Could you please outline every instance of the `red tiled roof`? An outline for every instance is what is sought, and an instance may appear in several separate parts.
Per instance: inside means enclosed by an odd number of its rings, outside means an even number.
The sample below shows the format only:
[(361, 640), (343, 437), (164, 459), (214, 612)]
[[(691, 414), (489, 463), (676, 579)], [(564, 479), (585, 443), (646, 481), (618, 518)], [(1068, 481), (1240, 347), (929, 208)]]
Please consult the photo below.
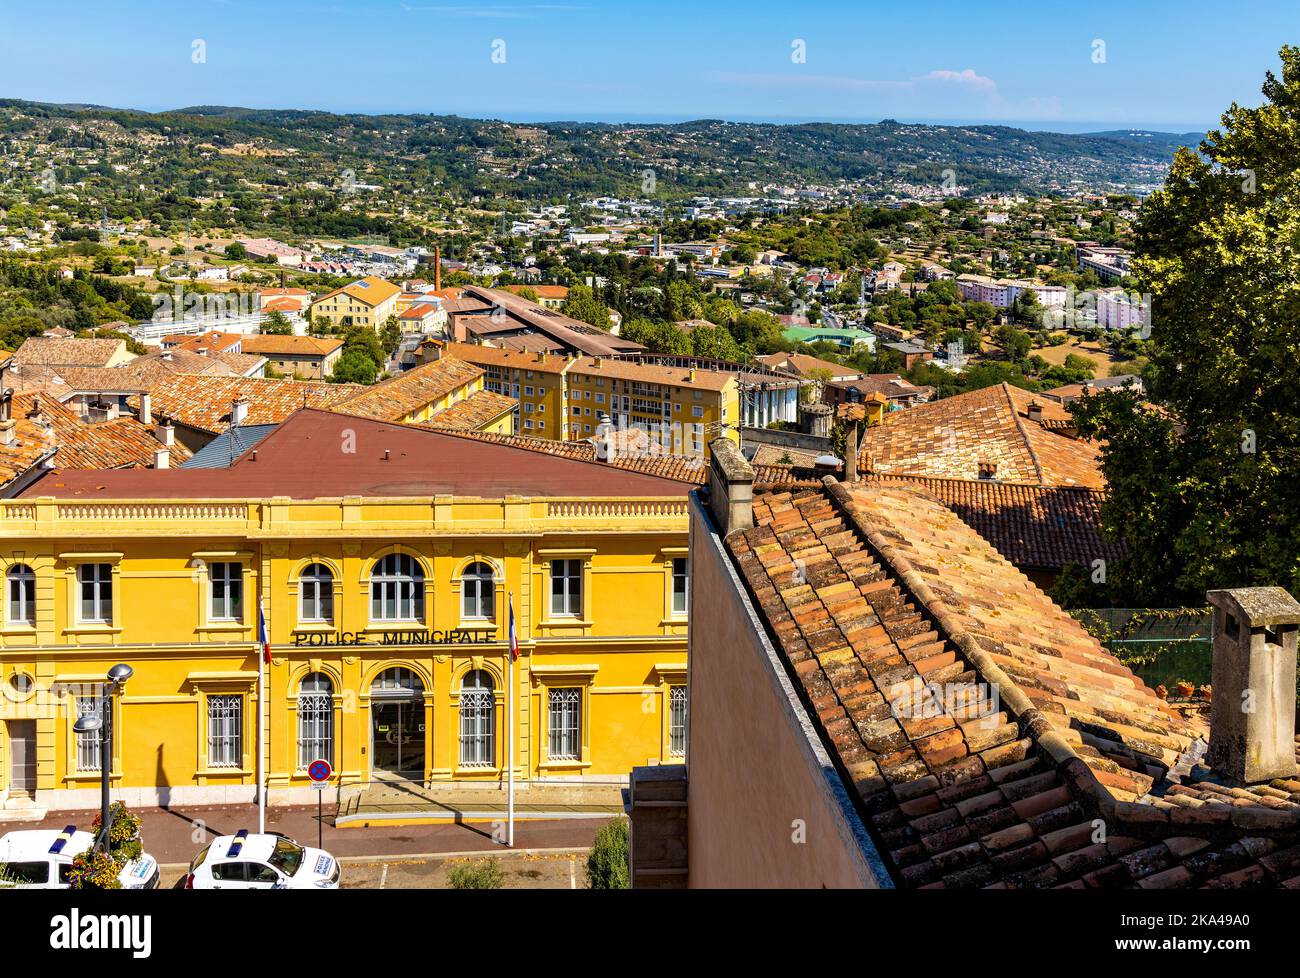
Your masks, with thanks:
[(1190, 749), (1205, 725), (1170, 708), (942, 503), (918, 487), (879, 485), (849, 489), (830, 479), (825, 488), (755, 494), (753, 528), (733, 533), (726, 541), (766, 624), (898, 884), (908, 887), (1043, 887), (1298, 886), (1300, 872), (1300, 780), (1232, 791), (1204, 780)]
[(444, 356), (437, 360), (416, 366), (361, 391), (336, 405), (334, 409), (345, 413), (383, 420), (398, 420), (474, 382), (483, 375), (483, 370), (477, 366), (451, 356)]
[(485, 390), (474, 391), (470, 396), (439, 412), (426, 422), (427, 426), (438, 429), (454, 429), (476, 431), (500, 418), (505, 414), (514, 410), (518, 402), (510, 397)]
[[(973, 480), (979, 478), (980, 463), (986, 460), (996, 465), (995, 479), (1003, 482), (1051, 486), (1076, 485), (1103, 489), (1099, 447), (1095, 443), (1069, 437), (1028, 420), (1027, 412), (1034, 395), (1005, 383), (886, 414), (881, 422), (864, 430), (859, 455), (860, 470), (877, 474), (900, 474)], [(1041, 403), (1045, 422), (1070, 417), (1064, 408), (1049, 401)]]

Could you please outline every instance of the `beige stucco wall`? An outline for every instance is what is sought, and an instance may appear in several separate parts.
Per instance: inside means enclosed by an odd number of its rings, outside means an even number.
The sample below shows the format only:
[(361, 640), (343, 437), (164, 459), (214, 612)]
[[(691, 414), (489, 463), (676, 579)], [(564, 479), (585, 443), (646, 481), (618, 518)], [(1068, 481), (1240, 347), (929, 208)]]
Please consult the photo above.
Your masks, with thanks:
[[(689, 887), (874, 887), (892, 885), (840, 778), (823, 747), (750, 606), (747, 596), (697, 496), (692, 494), (688, 752), (688, 825)], [(794, 841), (802, 825), (803, 842)]]

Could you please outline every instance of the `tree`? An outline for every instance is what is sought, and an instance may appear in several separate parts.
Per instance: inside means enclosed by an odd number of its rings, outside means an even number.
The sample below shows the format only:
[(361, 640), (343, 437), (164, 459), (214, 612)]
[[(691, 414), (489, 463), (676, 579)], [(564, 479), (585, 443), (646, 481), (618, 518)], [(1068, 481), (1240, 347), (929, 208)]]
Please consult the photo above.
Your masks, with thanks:
[(243, 260), (247, 258), (248, 254), (245, 246), (237, 242), (233, 242), (225, 247), (224, 252), (227, 258), (234, 260)]
[(1269, 71), (1263, 89), (1265, 103), (1256, 109), (1232, 105), (1196, 151), (1179, 149), (1163, 187), (1145, 202), (1136, 235), (1135, 278), (1152, 299), (1148, 397), (1160, 407), (1149, 411), (1132, 391), (1082, 399), (1074, 409), (1083, 432), (1101, 438), (1103, 468), (1109, 489), (1101, 520), (1109, 533), (1127, 541), (1128, 556), (1119, 564), (1123, 584), (1134, 601), (1169, 605), (1202, 600), (1205, 589), (1274, 584), (1300, 590), (1300, 486), (1294, 475), (1300, 455), (1300, 361), (1296, 356), (1296, 320), (1300, 310), (1300, 264), (1294, 259), (1300, 218), (1300, 48), (1284, 46), (1280, 79)]
[(589, 887), (593, 889), (626, 889), (630, 887), (629, 852), (629, 829), (627, 818), (616, 818), (606, 823), (598, 832), (588, 856), (586, 872)]
[(263, 322), (260, 332), (266, 335), (294, 335), (294, 329), (287, 317), (281, 311), (275, 310), (268, 314), (267, 319)]
[(334, 371), (329, 379), (333, 383), (348, 383), (373, 384), (378, 372), (378, 368), (374, 360), (360, 350), (354, 349), (343, 352), (335, 364)]
[(1022, 330), (1008, 324), (1000, 326), (994, 331), (994, 341), (1002, 348), (1008, 360), (1021, 361), (1028, 355), (1031, 348), (1032, 342), (1028, 334)]
[(594, 296), (592, 289), (587, 286), (571, 286), (562, 310), (565, 315), (605, 330), (609, 328), (610, 322), (608, 308)]

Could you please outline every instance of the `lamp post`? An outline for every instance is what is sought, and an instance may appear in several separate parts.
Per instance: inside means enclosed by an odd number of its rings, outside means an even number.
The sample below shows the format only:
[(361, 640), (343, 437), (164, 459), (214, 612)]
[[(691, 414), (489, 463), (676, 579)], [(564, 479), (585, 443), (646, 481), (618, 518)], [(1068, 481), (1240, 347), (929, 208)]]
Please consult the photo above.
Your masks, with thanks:
[(111, 823), (110, 818), (110, 775), (112, 759), (112, 694), (123, 686), (133, 675), (133, 670), (128, 664), (118, 663), (107, 672), (108, 682), (101, 686), (99, 715), (81, 716), (74, 722), (74, 732), (82, 733), (100, 732), (101, 799), (101, 831), (97, 844), (101, 845), (103, 851), (108, 852)]

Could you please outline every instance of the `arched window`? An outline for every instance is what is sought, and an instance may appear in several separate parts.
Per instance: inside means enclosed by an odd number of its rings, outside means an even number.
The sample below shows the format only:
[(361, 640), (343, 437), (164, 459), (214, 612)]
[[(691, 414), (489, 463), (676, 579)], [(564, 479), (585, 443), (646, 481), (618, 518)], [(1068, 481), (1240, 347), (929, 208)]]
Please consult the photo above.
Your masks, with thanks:
[(462, 577), (462, 619), (494, 619), (494, 575), (491, 567), (483, 562), (476, 562), (467, 567)]
[(333, 575), (329, 568), (320, 563), (312, 563), (305, 568), (300, 576), (300, 622), (330, 622), (333, 617)]
[(31, 568), (24, 564), (17, 564), (10, 567), (7, 572), (8, 590), (8, 605), (7, 616), (9, 624), (35, 625), (35, 576)]
[(417, 561), (408, 554), (388, 554), (378, 562), (371, 577), (371, 619), (377, 621), (419, 621), (423, 619), (424, 603), (424, 575)]
[(466, 767), (491, 767), (494, 763), (494, 686), (490, 675), (484, 670), (472, 670), (466, 674), (462, 683), (459, 705), (461, 722), (460, 747), (460, 764)]
[(301, 682), (298, 695), (299, 767), (304, 769), (315, 760), (322, 759), (333, 762), (333, 686), (329, 677), (321, 673), (309, 673)]

